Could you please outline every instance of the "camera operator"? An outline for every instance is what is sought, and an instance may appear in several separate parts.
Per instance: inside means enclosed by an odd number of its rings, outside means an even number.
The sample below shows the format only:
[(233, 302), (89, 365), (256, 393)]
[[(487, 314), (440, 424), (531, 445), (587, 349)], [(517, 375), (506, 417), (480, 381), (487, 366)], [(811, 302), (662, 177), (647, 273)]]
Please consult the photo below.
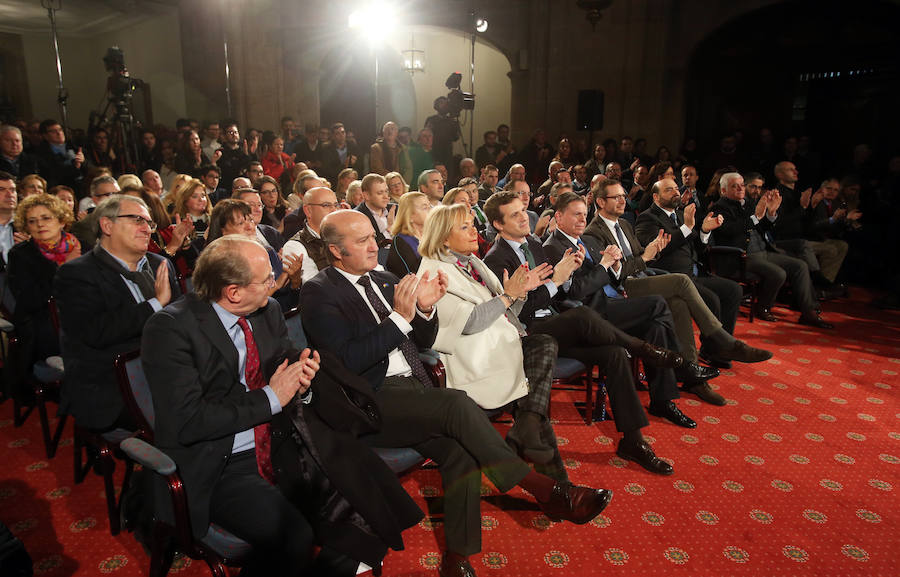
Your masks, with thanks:
[(427, 118), (424, 127), (431, 129), (433, 136), (433, 143), (432, 154), (434, 162), (450, 166), (453, 155), (453, 142), (459, 139), (459, 127), (458, 118), (452, 116), (448, 98), (444, 95), (435, 99), (433, 106), (437, 113)]

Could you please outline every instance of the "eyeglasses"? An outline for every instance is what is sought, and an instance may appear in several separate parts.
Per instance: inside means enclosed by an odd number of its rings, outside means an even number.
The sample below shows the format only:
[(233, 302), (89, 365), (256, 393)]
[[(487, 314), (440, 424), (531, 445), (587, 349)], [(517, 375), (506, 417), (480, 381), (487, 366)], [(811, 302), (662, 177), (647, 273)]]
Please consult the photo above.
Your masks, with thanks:
[(59, 220), (54, 217), (47, 215), (45, 215), (40, 217), (27, 219), (26, 222), (27, 226), (33, 226), (39, 224), (37, 223), (44, 224), (49, 223), (55, 220)]
[(113, 218), (119, 219), (121, 218), (130, 219), (132, 223), (138, 226), (145, 224), (149, 227), (150, 231), (153, 232), (157, 230), (157, 224), (153, 221), (140, 215), (134, 214), (126, 214), (124, 215), (118, 215)]
[(623, 201), (627, 198), (625, 194), (622, 194), (618, 195), (612, 195), (601, 197), (607, 200), (619, 201)]
[(307, 206), (318, 206), (327, 209), (336, 209), (340, 207), (340, 203), (307, 203)]
[(92, 194), (92, 197), (97, 198), (104, 198), (112, 196), (113, 193), (109, 192), (105, 193), (98, 193)]
[(247, 284), (251, 284), (249, 285), (258, 284), (263, 285), (270, 288), (275, 286), (275, 277), (274, 272), (270, 272), (265, 280), (256, 282), (251, 282)]
[(231, 135), (238, 135), (239, 133), (239, 131), (235, 130), (230, 130), (226, 131), (226, 134)]

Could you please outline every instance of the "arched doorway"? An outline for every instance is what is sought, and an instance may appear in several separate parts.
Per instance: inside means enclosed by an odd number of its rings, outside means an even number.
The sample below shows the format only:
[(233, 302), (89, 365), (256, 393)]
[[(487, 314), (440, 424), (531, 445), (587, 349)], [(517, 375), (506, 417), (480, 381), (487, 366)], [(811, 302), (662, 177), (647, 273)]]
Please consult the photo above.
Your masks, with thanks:
[(715, 148), (719, 136), (741, 130), (747, 137), (746, 144), (752, 147), (761, 128), (772, 128), (779, 142), (789, 135), (806, 135), (822, 153), (822, 167), (835, 166), (847, 162), (852, 144), (867, 142), (881, 149), (889, 148), (900, 120), (896, 99), (900, 76), (896, 55), (900, 53), (900, 39), (895, 30), (900, 18), (900, 8), (894, 3), (871, 0), (853, 2), (801, 0), (776, 4), (751, 12), (719, 28), (698, 45), (690, 61), (687, 92), (686, 131), (688, 135), (706, 136), (708, 148)]

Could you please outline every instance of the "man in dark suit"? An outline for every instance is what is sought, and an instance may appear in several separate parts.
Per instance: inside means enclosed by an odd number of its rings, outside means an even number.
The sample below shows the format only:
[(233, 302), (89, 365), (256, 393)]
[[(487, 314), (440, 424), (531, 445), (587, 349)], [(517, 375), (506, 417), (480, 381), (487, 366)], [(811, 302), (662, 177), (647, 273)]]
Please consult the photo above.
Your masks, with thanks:
[(539, 240), (530, 233), (525, 205), (514, 192), (506, 191), (494, 195), (485, 203), (485, 211), (498, 233), (493, 245), (483, 261), (499, 279), (524, 265), (543, 274), (547, 281), (529, 293), (518, 317), (529, 333), (552, 335), (558, 342), (560, 355), (577, 359), (589, 366), (597, 364), (606, 376), (607, 388), (617, 428), (624, 435), (616, 450), (619, 456), (636, 462), (649, 471), (667, 475), (674, 473), (671, 465), (657, 457), (639, 430), (649, 423), (634, 388), (630, 362), (626, 354), (627, 350), (658, 366), (676, 367), (683, 365), (684, 357), (672, 351), (659, 348), (618, 329), (590, 307), (571, 308), (559, 314), (554, 308), (554, 298), (566, 284), (572, 281), (573, 273), (580, 268), (585, 258), (584, 249), (566, 251), (555, 267), (551, 267)]
[[(729, 279), (703, 274), (699, 254), (705, 250), (712, 232), (721, 225), (722, 219), (710, 213), (700, 223), (696, 222), (697, 204), (690, 202), (681, 210), (681, 195), (674, 180), (664, 179), (657, 182), (651, 187), (652, 203), (649, 209), (639, 214), (634, 232), (641, 244), (648, 245), (657, 237), (660, 229), (672, 239), (655, 259), (654, 266), (672, 273), (681, 273), (690, 278), (705, 303), (716, 318), (720, 320), (725, 331), (733, 335), (743, 291), (739, 284)], [(718, 366), (730, 369), (730, 362), (723, 359), (718, 359), (701, 345), (700, 356)]]
[(36, 158), (24, 152), (21, 129), (11, 125), (2, 125), (0, 129), (0, 171), (8, 173), (19, 179), (27, 175), (38, 173), (38, 164)]
[(352, 168), (358, 172), (361, 170), (359, 153), (356, 144), (348, 141), (346, 137), (346, 130), (343, 124), (339, 122), (331, 125), (331, 141), (321, 149), (321, 155), (322, 165), (320, 174), (336, 185), (339, 173), (346, 168)]
[[(313, 518), (304, 517), (271, 482), (276, 479), (286, 495), (294, 495), (306, 483), (305, 499), (325, 508), (320, 500), (326, 493), (332, 500), (327, 508), (335, 526), (344, 523), (339, 504), (394, 517), (368, 481), (391, 484), (389, 471), (351, 433), (359, 427), (377, 426), (377, 415), (354, 417), (341, 400), (340, 382), (322, 380), (318, 353), (299, 352), (289, 339), (279, 305), (266, 295), (273, 281), (268, 253), (253, 240), (229, 235), (210, 244), (199, 258), (194, 274), (196, 292), (160, 311), (149, 320), (142, 341), (142, 359), (155, 404), (155, 442), (173, 458), (179, 468), (191, 514), (193, 536), (202, 538), (211, 522), (253, 544), (254, 557), (241, 574), (282, 575), (319, 574), (354, 576), (359, 563), (345, 555), (355, 539), (318, 541), (324, 546), (312, 568)], [(293, 421), (306, 449), (315, 452), (321, 460), (303, 459), (313, 482), (293, 470), (299, 465), (280, 457), (291, 453), (286, 445), (293, 444), (292, 428), (274, 419)], [(417, 508), (398, 487), (390, 493), (401, 509), (393, 539), (399, 539), (399, 531), (422, 518)], [(320, 417), (337, 412), (343, 415), (342, 432), (329, 428)], [(370, 509), (358, 493), (367, 489), (376, 509)], [(384, 525), (365, 519), (366, 527)], [(164, 517), (169, 513), (163, 506), (159, 513)]]
[[(567, 298), (582, 302), (596, 310), (618, 328), (662, 348), (676, 350), (680, 348), (674, 329), (674, 321), (665, 300), (658, 295), (624, 298), (612, 286), (607, 269), (621, 257), (618, 247), (609, 247), (602, 252), (595, 238), (582, 236), (586, 223), (587, 208), (584, 198), (572, 192), (561, 194), (557, 200), (555, 216), (557, 228), (544, 243), (544, 249), (551, 264), (559, 263), (567, 250), (578, 251), (581, 245), (585, 250), (584, 261), (562, 292)], [(681, 380), (691, 386), (691, 392), (717, 405), (725, 405), (724, 399), (709, 388), (706, 380), (719, 375), (717, 370), (688, 361), (677, 369), (658, 369), (648, 364), (646, 368), (650, 392), (650, 414), (663, 417), (680, 426), (693, 429), (697, 424), (681, 412), (674, 402), (679, 396), (676, 380)], [(702, 390), (693, 390), (702, 385)]]
[(133, 427), (118, 388), (114, 367), (115, 356), (138, 348), (144, 325), (151, 315), (180, 294), (174, 269), (167, 259), (146, 251), (154, 224), (144, 201), (133, 197), (114, 195), (96, 207), (98, 243), (93, 250), (61, 266), (55, 275), (53, 292), (59, 311), (63, 336), (61, 345), (66, 373), (61, 393), (60, 409), (65, 414), (72, 414), (79, 425), (97, 431)]
[(751, 347), (725, 331), (721, 322), (707, 307), (690, 278), (682, 274), (656, 274), (648, 269), (648, 262), (654, 261), (671, 240), (661, 229), (653, 240), (645, 247), (637, 239), (629, 222), (620, 218), (625, 211), (627, 196), (621, 184), (614, 180), (607, 180), (599, 184), (596, 200), (597, 214), (585, 231), (586, 235), (595, 237), (603, 248), (614, 244), (622, 251), (624, 258), (610, 269), (622, 288), (632, 296), (656, 294), (665, 298), (672, 312), (679, 342), (686, 357), (695, 363), (698, 357), (694, 338), (692, 320), (696, 322), (707, 349), (719, 358), (741, 362), (760, 362), (772, 357), (771, 352)]
[(533, 495), (549, 518), (586, 522), (603, 510), (611, 497), (609, 492), (558, 482), (535, 472), (520, 460), (495, 430), (480, 408), (461, 390), (433, 388), (417, 354), (417, 347), (431, 347), (439, 328), (433, 304), (446, 293), (447, 279), (443, 274), (419, 279), (411, 274), (398, 281), (392, 273), (376, 272), (378, 249), (371, 221), (357, 211), (341, 210), (324, 218), (321, 231), (332, 264), (302, 286), (301, 301), (304, 328), (314, 345), (343, 359), (349, 369), (369, 381), (382, 416), (382, 430), (367, 437), (372, 446), (411, 447), (439, 464), (445, 492), (445, 532), (447, 549), (438, 572), (441, 577), (475, 575), (466, 557), (480, 551), (480, 469), (484, 471), (498, 489), (505, 492), (518, 485)]
[(38, 161), (39, 173), (47, 182), (48, 189), (60, 184), (68, 186), (74, 190), (79, 191), (84, 176), (83, 169), (85, 158), (80, 147), (76, 152), (66, 141), (66, 135), (61, 125), (53, 119), (41, 121), (40, 128), (42, 140), (35, 154)]
[(369, 173), (362, 179), (361, 186), (363, 201), (354, 209), (367, 216), (375, 231), (377, 244), (381, 247), (389, 243), (392, 236), (390, 230), (393, 223), (397, 208), (394, 204), (390, 203), (390, 196), (385, 178), (379, 174)]
[(747, 252), (747, 271), (761, 278), (757, 315), (768, 321), (778, 320), (770, 310), (781, 286), (789, 277), (796, 306), (801, 312), (798, 323), (828, 329), (834, 326), (820, 317), (807, 265), (803, 260), (785, 254), (767, 240), (766, 234), (777, 218), (782, 198), (777, 190), (764, 192), (755, 205), (747, 200), (743, 177), (737, 173), (725, 173), (720, 180), (721, 198), (709, 209), (723, 217), (723, 223), (714, 233), (715, 243), (739, 248)]

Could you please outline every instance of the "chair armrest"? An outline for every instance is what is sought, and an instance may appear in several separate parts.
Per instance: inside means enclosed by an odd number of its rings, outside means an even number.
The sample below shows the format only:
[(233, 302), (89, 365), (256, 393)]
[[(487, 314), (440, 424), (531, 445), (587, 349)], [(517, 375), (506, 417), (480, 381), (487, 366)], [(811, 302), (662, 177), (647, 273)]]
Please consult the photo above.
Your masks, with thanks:
[(157, 448), (143, 440), (136, 437), (131, 437), (122, 441), (119, 446), (121, 450), (133, 460), (139, 463), (144, 467), (154, 471), (159, 474), (165, 476), (173, 474), (177, 468), (173, 460), (166, 454)]

